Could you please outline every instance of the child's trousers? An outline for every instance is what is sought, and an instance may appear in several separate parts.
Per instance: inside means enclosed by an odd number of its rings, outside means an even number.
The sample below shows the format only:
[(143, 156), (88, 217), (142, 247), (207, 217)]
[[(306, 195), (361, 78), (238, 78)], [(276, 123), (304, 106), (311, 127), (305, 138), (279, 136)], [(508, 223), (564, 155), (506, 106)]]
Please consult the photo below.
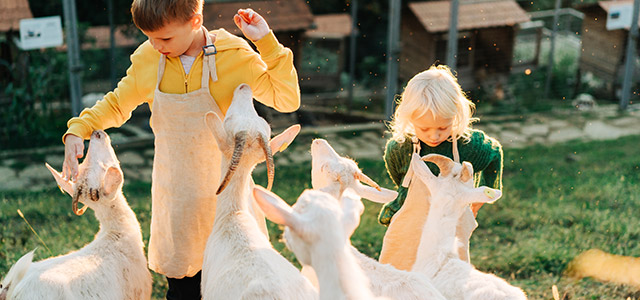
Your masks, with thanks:
[(201, 270), (197, 274), (192, 277), (186, 277), (179, 279), (171, 278), (167, 277), (168, 285), (168, 290), (166, 296), (167, 300), (201, 300)]

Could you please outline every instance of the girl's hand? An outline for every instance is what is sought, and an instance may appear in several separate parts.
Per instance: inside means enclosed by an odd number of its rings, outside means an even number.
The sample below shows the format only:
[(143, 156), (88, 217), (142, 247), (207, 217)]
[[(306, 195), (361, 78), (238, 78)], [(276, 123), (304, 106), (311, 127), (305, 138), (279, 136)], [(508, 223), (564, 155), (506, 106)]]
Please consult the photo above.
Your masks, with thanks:
[(62, 171), (62, 175), (63, 179), (68, 180), (77, 180), (78, 172), (78, 158), (83, 157), (84, 147), (84, 140), (76, 135), (70, 134), (65, 137), (65, 156)]
[(254, 42), (259, 40), (269, 33), (270, 29), (267, 23), (264, 18), (254, 11), (249, 8), (247, 9), (239, 9), (237, 13), (234, 17), (234, 22), (247, 38)]

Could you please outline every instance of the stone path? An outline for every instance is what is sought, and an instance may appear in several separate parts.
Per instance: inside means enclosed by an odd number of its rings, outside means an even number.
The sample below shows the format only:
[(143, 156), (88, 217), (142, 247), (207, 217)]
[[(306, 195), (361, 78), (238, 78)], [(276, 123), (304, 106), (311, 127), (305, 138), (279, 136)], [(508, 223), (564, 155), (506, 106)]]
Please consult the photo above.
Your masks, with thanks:
[[(613, 139), (630, 135), (640, 135), (640, 106), (635, 106), (627, 112), (621, 114), (615, 105), (604, 105), (587, 112), (572, 110), (554, 111), (549, 113), (531, 114), (516, 116), (480, 116), (481, 122), (474, 126), (486, 132), (500, 141), (504, 148), (520, 148), (538, 144), (548, 145), (577, 139), (586, 141)], [(295, 142), (285, 151), (276, 156), (276, 163), (280, 165), (292, 163), (308, 162), (311, 158), (309, 148), (312, 139), (318, 137), (328, 140), (338, 153), (357, 159), (381, 159), (386, 141), (389, 136), (385, 134), (383, 122), (369, 124), (351, 125), (342, 125), (303, 128)], [(38, 190), (48, 187), (54, 187), (55, 183), (44, 166), (45, 161), (60, 170), (63, 159), (63, 147), (57, 146), (44, 149), (0, 153), (0, 190)], [(150, 181), (153, 156), (153, 140), (150, 134), (133, 126), (124, 126), (122, 131), (128, 133), (128, 137), (121, 133), (111, 133), (112, 140), (127, 180), (137, 180)], [(274, 129), (274, 133), (278, 133), (283, 129)]]

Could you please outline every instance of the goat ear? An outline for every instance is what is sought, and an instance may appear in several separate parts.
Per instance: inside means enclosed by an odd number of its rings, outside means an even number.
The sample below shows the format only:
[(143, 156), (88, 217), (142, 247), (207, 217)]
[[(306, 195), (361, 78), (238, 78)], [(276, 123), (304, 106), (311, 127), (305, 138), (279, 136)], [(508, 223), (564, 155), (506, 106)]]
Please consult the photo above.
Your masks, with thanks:
[(12, 266), (5, 276), (2, 282), (2, 287), (7, 288), (11, 284), (15, 284), (20, 282), (29, 269), (32, 263), (34, 254), (37, 248), (22, 256), (13, 266)]
[(380, 187), (380, 190), (376, 189), (372, 187), (363, 185), (358, 182), (355, 187), (355, 192), (363, 198), (364, 198), (377, 203), (387, 203), (397, 198), (398, 193), (395, 191)]
[(297, 124), (291, 126), (281, 133), (270, 140), (270, 146), (273, 154), (284, 151), (288, 146), (295, 138), (300, 131), (301, 125)]
[(415, 175), (426, 184), (436, 179), (436, 177), (422, 160), (417, 153), (412, 154), (412, 158), (410, 163), (410, 167), (413, 171), (415, 173), (414, 178), (416, 177)]
[(341, 199), (341, 207), (343, 212), (341, 221), (347, 237), (350, 237), (358, 226), (360, 222), (360, 217), (364, 210), (364, 205), (362, 204), (360, 196), (351, 188), (347, 188), (343, 193)]
[(255, 185), (253, 191), (254, 198), (268, 219), (277, 224), (288, 226), (295, 230), (298, 224), (297, 217), (293, 214), (293, 210), (287, 203), (274, 193), (259, 185)]
[(213, 111), (210, 111), (205, 114), (204, 119), (206, 125), (212, 133), (217, 142), (218, 146), (222, 149), (222, 148), (227, 146), (227, 135), (225, 129), (224, 131), (223, 123), (219, 116)]
[(466, 161), (462, 163), (462, 169), (460, 177), (460, 180), (463, 182), (467, 182), (473, 178), (473, 166), (468, 162)]
[(54, 169), (47, 163), (45, 163), (45, 165), (49, 170), (53, 176), (57, 183), (57, 184), (61, 190), (61, 191), (65, 192), (70, 195), (73, 195), (74, 192), (73, 187), (73, 183), (69, 180), (67, 180), (63, 179), (62, 175)]
[(500, 190), (491, 188), (484, 186), (472, 189), (472, 195), (469, 197), (467, 197), (470, 203), (492, 203), (499, 199), (502, 195), (502, 192)]
[(112, 166), (107, 169), (102, 185), (103, 191), (106, 195), (110, 195), (117, 191), (123, 182), (123, 176), (122, 171), (115, 167)]

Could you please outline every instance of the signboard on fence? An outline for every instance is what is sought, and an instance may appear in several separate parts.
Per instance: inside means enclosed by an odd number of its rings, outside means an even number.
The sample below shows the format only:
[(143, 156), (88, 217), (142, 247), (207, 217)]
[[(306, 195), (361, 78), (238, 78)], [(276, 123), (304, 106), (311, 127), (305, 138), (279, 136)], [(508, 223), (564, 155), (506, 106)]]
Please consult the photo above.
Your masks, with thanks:
[(625, 4), (618, 4), (610, 6), (608, 13), (606, 25), (606, 30), (628, 29), (630, 28), (632, 19), (633, 3), (629, 3)]
[(17, 46), (23, 50), (28, 50), (60, 46), (63, 44), (63, 36), (60, 16), (53, 16), (47, 17), (25, 19), (21, 19), (19, 24), (20, 30), (20, 39)]

